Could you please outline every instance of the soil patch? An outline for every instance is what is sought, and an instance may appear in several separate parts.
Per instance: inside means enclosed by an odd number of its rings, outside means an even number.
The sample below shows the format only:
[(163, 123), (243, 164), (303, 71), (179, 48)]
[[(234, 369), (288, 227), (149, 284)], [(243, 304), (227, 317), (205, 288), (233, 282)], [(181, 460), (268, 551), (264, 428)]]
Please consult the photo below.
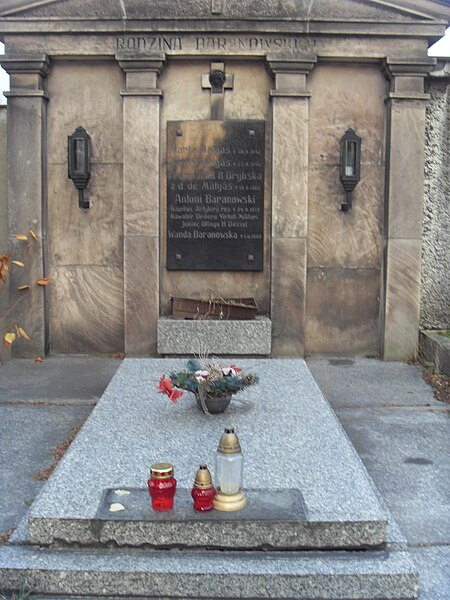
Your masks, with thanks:
[(428, 384), (432, 386), (435, 398), (440, 401), (450, 404), (450, 378), (440, 374), (431, 372), (425, 368), (422, 373), (423, 378)]
[(0, 546), (6, 544), (14, 531), (14, 528), (11, 528), (3, 532), (0, 532)]
[(37, 481), (47, 481), (52, 474), (61, 459), (75, 438), (82, 426), (76, 428), (71, 432), (69, 436), (64, 442), (57, 446), (53, 453), (54, 461), (49, 467), (33, 474), (33, 478)]

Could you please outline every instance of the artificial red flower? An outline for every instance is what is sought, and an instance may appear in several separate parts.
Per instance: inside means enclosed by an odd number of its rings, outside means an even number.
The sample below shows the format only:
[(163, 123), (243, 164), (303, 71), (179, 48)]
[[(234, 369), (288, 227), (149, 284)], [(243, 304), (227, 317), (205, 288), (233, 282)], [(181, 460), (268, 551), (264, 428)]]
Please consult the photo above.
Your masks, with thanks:
[(183, 392), (173, 388), (172, 382), (170, 378), (163, 375), (160, 380), (158, 388), (157, 388), (160, 393), (166, 393), (171, 401), (175, 403), (177, 399), (183, 395)]

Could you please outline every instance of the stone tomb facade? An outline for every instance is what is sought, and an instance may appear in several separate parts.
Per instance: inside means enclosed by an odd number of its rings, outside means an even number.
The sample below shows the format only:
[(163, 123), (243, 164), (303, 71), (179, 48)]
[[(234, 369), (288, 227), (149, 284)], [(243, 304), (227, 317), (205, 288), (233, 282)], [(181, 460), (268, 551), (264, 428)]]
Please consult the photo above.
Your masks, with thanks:
[[(158, 322), (170, 315), (170, 297), (255, 297), (261, 314), (270, 319), (272, 356), (302, 356), (306, 354), (378, 355), (398, 360), (415, 352), (419, 322), (425, 111), (424, 79), (434, 65), (426, 53), (430, 44), (443, 35), (450, 18), (450, 8), (441, 2), (426, 0), (341, 0), (279, 2), (251, 0), (108, 0), (43, 0), (39, 1), (5, 0), (0, 9), (0, 35), (7, 49), (2, 64), (12, 77), (8, 99), (8, 182), (10, 247), (14, 256), (22, 250), (14, 235), (31, 229), (39, 235), (27, 267), (13, 273), (10, 303), (16, 302), (18, 285), (47, 275), (53, 282), (18, 304), (16, 319), (30, 333), (31, 341), (14, 344), (17, 354), (85, 352), (156, 355), (158, 347)], [(247, 164), (219, 167), (225, 152), (251, 148), (244, 143), (204, 144), (203, 165), (208, 152), (216, 153), (216, 170), (197, 179), (211, 184), (211, 191), (202, 191), (200, 203), (209, 195), (222, 211), (213, 220), (222, 236), (239, 230), (222, 226), (224, 197), (249, 198), (258, 222), (250, 227), (251, 212), (246, 209), (244, 233), (261, 236), (250, 250), (238, 237), (235, 250), (244, 256), (241, 270), (225, 245), (195, 246), (194, 259), (178, 269), (183, 253), (168, 233), (214, 233), (213, 225), (188, 225), (195, 210), (180, 229), (171, 229), (177, 192), (172, 196), (168, 185), (180, 179), (169, 170), (184, 164), (174, 154), (179, 129), (194, 128), (204, 137), (236, 123), (257, 125), (259, 163), (250, 164), (251, 154), (243, 155)], [(91, 176), (85, 193), (91, 207), (79, 209), (77, 191), (67, 175), (67, 138), (81, 125), (91, 138)], [(353, 206), (347, 213), (339, 209), (346, 196), (339, 177), (340, 139), (350, 127), (361, 137), (361, 179), (353, 192)], [(219, 189), (220, 178), (259, 177)], [(193, 190), (179, 194), (179, 206), (196, 196)], [(195, 163), (192, 151), (187, 151), (187, 170)], [(239, 220), (234, 204), (228, 220)]]

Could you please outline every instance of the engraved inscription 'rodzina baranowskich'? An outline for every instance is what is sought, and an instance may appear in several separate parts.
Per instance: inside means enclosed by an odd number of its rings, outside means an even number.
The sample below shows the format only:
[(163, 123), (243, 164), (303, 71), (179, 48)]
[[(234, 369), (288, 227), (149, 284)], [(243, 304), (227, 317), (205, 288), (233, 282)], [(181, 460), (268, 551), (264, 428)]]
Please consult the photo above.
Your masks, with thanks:
[(235, 53), (239, 52), (262, 53), (293, 53), (301, 51), (306, 52), (311, 52), (309, 40), (294, 36), (272, 36), (268, 35), (248, 36), (222, 35), (172, 35), (165, 34), (153, 35), (144, 34), (138, 35), (131, 35), (127, 34), (116, 37), (116, 47), (117, 51), (151, 52), (160, 51), (168, 53), (193, 52), (202, 52)]
[(167, 269), (172, 270), (227, 270), (258, 271), (263, 269), (264, 191), (264, 135), (265, 127), (263, 121), (177, 121), (168, 123), (167, 168)]

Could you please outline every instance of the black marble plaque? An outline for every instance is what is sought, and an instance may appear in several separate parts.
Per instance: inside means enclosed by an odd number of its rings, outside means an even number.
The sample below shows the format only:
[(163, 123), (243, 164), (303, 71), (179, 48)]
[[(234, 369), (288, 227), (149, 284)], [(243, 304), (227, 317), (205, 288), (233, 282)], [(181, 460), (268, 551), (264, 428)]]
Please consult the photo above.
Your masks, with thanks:
[(200, 270), (259, 271), (263, 269), (264, 191), (264, 155), (265, 121), (173, 121), (167, 123), (167, 269), (172, 270)]

